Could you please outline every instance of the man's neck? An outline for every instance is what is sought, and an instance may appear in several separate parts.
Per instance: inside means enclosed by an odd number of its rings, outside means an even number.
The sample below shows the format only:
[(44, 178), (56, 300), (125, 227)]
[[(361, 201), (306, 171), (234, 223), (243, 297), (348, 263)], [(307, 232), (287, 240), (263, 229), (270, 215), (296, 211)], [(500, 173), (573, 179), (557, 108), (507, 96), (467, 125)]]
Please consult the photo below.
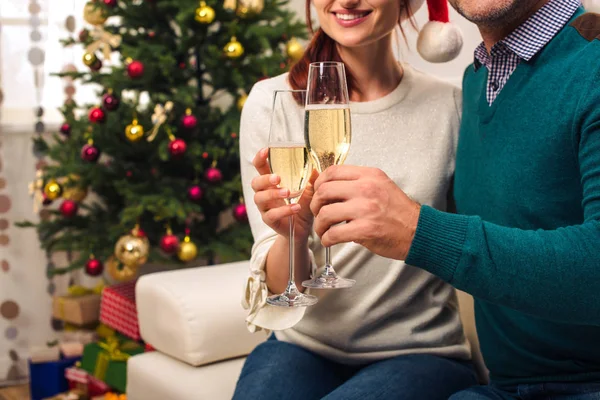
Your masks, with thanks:
[(549, 0), (540, 0), (533, 3), (530, 8), (519, 14), (516, 17), (506, 21), (498, 21), (490, 25), (482, 24), (478, 25), (484, 44), (488, 52), (489, 53), (494, 45), (505, 38), (509, 35), (545, 5), (551, 1)]

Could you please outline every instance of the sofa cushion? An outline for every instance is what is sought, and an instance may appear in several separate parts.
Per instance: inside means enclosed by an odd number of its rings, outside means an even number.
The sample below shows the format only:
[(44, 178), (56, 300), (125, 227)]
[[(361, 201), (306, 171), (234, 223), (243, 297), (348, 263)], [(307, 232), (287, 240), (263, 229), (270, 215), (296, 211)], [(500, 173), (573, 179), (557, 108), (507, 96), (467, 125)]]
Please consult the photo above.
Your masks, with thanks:
[(127, 399), (132, 400), (230, 400), (234, 392), (236, 383), (244, 362), (245, 358), (241, 358), (224, 361), (199, 367), (194, 367), (176, 360), (158, 352), (151, 352), (132, 357), (128, 360), (127, 377)]
[(156, 273), (140, 277), (136, 286), (136, 297), (141, 337), (157, 350), (189, 364), (196, 366), (247, 355), (256, 345), (265, 340), (267, 336), (266, 332), (249, 333), (245, 320), (246, 313), (241, 304), (244, 285), (248, 275), (248, 262), (242, 262)]

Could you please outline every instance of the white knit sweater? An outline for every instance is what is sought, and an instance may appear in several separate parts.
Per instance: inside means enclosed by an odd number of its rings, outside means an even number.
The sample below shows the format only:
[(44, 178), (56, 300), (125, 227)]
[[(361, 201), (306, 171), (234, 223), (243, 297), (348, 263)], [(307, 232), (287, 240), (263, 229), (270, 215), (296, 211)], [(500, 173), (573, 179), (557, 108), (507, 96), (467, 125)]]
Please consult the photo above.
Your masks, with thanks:
[[(263, 223), (259, 212), (252, 200), (251, 181), (257, 174), (252, 164), (255, 153), (267, 146), (273, 89), (289, 89), (286, 73), (277, 77), (258, 82), (251, 91), (243, 109), (240, 133), (241, 164), (244, 194), (255, 242), (252, 252), (250, 276), (245, 291), (243, 304), (249, 311), (247, 323), (250, 330), (261, 328), (275, 330), (277, 339), (296, 344), (336, 361), (349, 364), (359, 364), (409, 353), (426, 353), (463, 359), (470, 358), (470, 351), (462, 330), (455, 293), (452, 287), (426, 272), (397, 261), (375, 255), (359, 245), (352, 243), (337, 245), (332, 248), (332, 261), (339, 275), (357, 280), (352, 289), (306, 291), (320, 298), (318, 304), (309, 308), (289, 309), (265, 305), (268, 290), (265, 283), (265, 259), (277, 235)], [(455, 87), (422, 73), (404, 64), (404, 78), (394, 91), (377, 100), (351, 104), (352, 141), (346, 164), (380, 168), (415, 201), (444, 210), (454, 170), (454, 160), (460, 116), (460, 91)], [(324, 249), (314, 232), (309, 244), (313, 260), (320, 269), (324, 264)]]

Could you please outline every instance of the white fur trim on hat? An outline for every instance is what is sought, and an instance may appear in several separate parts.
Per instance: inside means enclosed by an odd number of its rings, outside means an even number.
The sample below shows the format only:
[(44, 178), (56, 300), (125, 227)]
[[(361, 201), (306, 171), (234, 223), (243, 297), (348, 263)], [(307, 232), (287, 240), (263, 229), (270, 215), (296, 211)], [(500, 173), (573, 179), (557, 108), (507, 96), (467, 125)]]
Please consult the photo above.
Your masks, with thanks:
[(446, 23), (437, 21), (429, 21), (423, 28), (420, 33), (417, 42), (417, 49), (420, 55), (426, 60), (433, 63), (441, 63), (449, 61), (457, 57), (462, 48), (463, 42), (462, 34), (459, 28), (450, 23)]

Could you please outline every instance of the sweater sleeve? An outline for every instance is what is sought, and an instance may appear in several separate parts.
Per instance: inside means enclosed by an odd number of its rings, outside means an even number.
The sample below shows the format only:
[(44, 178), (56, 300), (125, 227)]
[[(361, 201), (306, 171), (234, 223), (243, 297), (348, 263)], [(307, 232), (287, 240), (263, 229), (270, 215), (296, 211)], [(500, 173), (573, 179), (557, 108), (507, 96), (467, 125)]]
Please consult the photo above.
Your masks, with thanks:
[(600, 91), (595, 83), (590, 83), (591, 93), (585, 93), (575, 114), (573, 127), (574, 137), (574, 152), (578, 158), (583, 199), (582, 203), (584, 219), (580, 225), (568, 226), (552, 230), (527, 230), (505, 227), (486, 222), (475, 216), (451, 215), (423, 205), (414, 239), (406, 262), (426, 270), (440, 277), (458, 288), (486, 301), (509, 307), (531, 315), (559, 322), (594, 325), (600, 325), (600, 301), (598, 297), (600, 282), (600, 109)]
[(246, 202), (248, 218), (254, 239), (254, 244), (251, 251), (250, 272), (244, 291), (242, 303), (243, 307), (249, 311), (246, 320), (248, 329), (252, 332), (263, 329), (272, 330), (283, 330), (291, 327), (301, 320), (306, 308), (285, 308), (269, 306), (266, 302), (269, 293), (266, 283), (266, 276), (265, 271), (267, 255), (278, 235), (262, 221), (261, 215), (253, 200), (254, 192), (251, 186), (251, 182), (258, 174), (252, 163), (257, 152), (268, 145), (269, 130), (272, 98), (272, 94), (255, 84), (249, 95), (242, 112), (240, 127), (240, 158), (243, 192)]

